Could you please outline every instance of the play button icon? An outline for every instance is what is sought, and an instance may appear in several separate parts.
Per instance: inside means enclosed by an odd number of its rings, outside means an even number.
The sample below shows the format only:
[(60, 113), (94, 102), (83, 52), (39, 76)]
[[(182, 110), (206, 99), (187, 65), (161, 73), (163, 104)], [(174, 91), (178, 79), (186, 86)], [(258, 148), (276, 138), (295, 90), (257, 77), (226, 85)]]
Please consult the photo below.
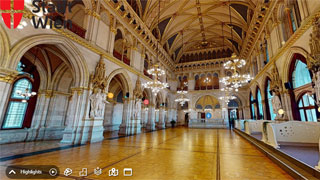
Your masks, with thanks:
[(56, 168), (52, 168), (49, 170), (49, 174), (52, 176), (56, 176), (58, 172)]

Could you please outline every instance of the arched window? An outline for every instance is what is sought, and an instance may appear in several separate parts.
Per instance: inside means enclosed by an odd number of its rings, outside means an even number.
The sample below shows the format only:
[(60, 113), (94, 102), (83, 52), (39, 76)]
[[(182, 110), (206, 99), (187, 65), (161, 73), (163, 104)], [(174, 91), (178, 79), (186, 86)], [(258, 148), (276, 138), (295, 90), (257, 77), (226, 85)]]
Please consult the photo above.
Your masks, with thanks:
[(265, 46), (266, 59), (266, 63), (270, 62), (269, 61), (269, 57), (268, 46), (267, 40)]
[(13, 85), (13, 86), (11, 94), (6, 113), (2, 127), (3, 129), (22, 128), (26, 127), (25, 119), (27, 110), (29, 105), (29, 98), (21, 96), (17, 94), (17, 91), (31, 93), (32, 91), (32, 83), (29, 79), (25, 78), (21, 78), (16, 81)]
[(256, 119), (254, 105), (254, 99), (252, 93), (250, 93), (250, 102), (251, 116), (252, 119)]
[(294, 71), (293, 72), (292, 76), (293, 88), (297, 88), (310, 83), (312, 82), (311, 76), (306, 64), (300, 60), (298, 58), (295, 63)]
[(257, 88), (257, 95), (256, 93), (257, 100), (258, 110), (257, 115), (257, 119), (263, 119), (264, 117), (263, 108), (262, 99), (261, 92), (259, 88)]
[(310, 121), (317, 122), (317, 118), (315, 106), (315, 103), (313, 99), (314, 97), (313, 95), (311, 96), (306, 93), (302, 96), (300, 98), (298, 102), (298, 106), (300, 114), (301, 121)]
[(268, 107), (267, 110), (268, 113), (267, 118), (273, 120), (275, 119), (276, 115), (273, 111), (272, 100), (273, 96), (270, 91), (270, 83), (271, 83), (270, 79), (268, 79), (266, 84), (266, 86), (267, 84), (265, 93), (266, 95), (266, 107)]

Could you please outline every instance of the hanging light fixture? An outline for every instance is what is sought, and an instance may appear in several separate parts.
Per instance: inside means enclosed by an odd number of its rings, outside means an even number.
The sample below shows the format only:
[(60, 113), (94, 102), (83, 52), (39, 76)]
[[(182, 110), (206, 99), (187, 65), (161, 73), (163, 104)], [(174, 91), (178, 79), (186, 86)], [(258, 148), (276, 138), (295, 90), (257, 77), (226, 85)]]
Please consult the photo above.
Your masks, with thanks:
[[(158, 92), (162, 91), (160, 90), (167, 88), (168, 86), (169, 88), (168, 83), (164, 83), (159, 80), (159, 76), (160, 77), (164, 75), (165, 75), (165, 71), (161, 69), (158, 63), (159, 63), (159, 52), (158, 54), (159, 46), (159, 39), (157, 39), (157, 61), (151, 68), (147, 70), (147, 73), (152, 75), (154, 77), (153, 81), (148, 81), (150, 82), (144, 83), (142, 84), (144, 88), (146, 88), (151, 89), (152, 93), (156, 96)], [(159, 0), (158, 15), (158, 23), (159, 25), (160, 13), (160, 2)]]
[[(183, 90), (178, 90), (177, 93), (180, 94), (179, 98), (175, 99), (175, 102), (177, 102), (182, 106), (186, 103), (184, 102), (188, 102), (191, 100), (189, 99), (184, 95), (187, 94), (188, 91), (184, 90), (186, 86), (187, 88), (188, 84), (189, 83), (184, 82), (186, 83), (183, 83), (183, 87), (181, 89)], [(183, 35), (183, 31), (181, 31), (182, 37), (182, 56), (184, 52), (184, 42)]]
[[(231, 59), (225, 63), (224, 64), (224, 68), (227, 69), (233, 70), (233, 72), (231, 76), (227, 76), (220, 79), (220, 82), (224, 84), (227, 87), (223, 90), (227, 91), (228, 90), (229, 91), (234, 89), (237, 92), (240, 87), (249, 82), (253, 78), (248, 74), (244, 74), (242, 75), (238, 73), (237, 69), (244, 67), (246, 65), (246, 61), (244, 59), (240, 59), (236, 57), (238, 56), (234, 53), (232, 53)], [(233, 38), (233, 30), (231, 14), (231, 5), (229, 0), (229, 14), (230, 18), (231, 34), (232, 42), (234, 41)], [(234, 52), (234, 46), (232, 45), (233, 52)]]
[(24, 92), (20, 90), (17, 90), (16, 93), (17, 94), (23, 98), (22, 102), (26, 103), (28, 99), (34, 96), (38, 94), (35, 92), (30, 92), (32, 91), (28, 88), (26, 88)]
[(231, 95), (230, 96), (228, 92), (226, 92), (226, 95), (218, 98), (226, 103), (229, 103), (231, 99), (232, 100), (233, 100), (237, 98), (236, 96)]
[(184, 95), (187, 94), (187, 91), (183, 90), (181, 90), (176, 92), (180, 95), (179, 98), (175, 99), (175, 102), (177, 102), (182, 106), (186, 103), (184, 102), (188, 102), (191, 100), (189, 99)]

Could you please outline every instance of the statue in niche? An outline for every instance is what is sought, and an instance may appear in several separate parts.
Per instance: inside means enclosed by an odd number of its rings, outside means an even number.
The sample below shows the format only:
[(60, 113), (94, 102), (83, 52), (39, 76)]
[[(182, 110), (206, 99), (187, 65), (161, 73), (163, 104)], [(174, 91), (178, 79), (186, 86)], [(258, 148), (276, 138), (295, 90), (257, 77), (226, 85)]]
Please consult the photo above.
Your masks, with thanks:
[(143, 90), (142, 92), (140, 77), (138, 77), (138, 79), (136, 81), (136, 86), (133, 92), (133, 94), (136, 100), (135, 99), (134, 109), (134, 113), (133, 118), (136, 119), (141, 119), (141, 108), (142, 104), (141, 106), (142, 101), (141, 100), (143, 96)]
[(276, 118), (276, 120), (282, 118), (282, 114), (281, 116), (278, 112), (279, 109), (282, 109), (282, 105), (279, 97), (273, 90), (272, 94), (273, 96), (272, 101), (273, 113), (276, 114), (275, 120)]
[(109, 103), (109, 102), (105, 100), (107, 99), (104, 90), (106, 86), (107, 82), (106, 83), (105, 70), (106, 70), (104, 61), (103, 60), (103, 56), (101, 55), (100, 59), (95, 69), (95, 73), (90, 75), (90, 83), (93, 90), (93, 92), (90, 96), (90, 108), (91, 106), (90, 114), (90, 118), (101, 117), (103, 116), (103, 112), (105, 105), (105, 103)]
[(137, 99), (135, 103), (135, 110), (134, 115), (135, 119), (140, 119), (141, 113), (141, 103), (142, 103), (141, 99)]
[(90, 118), (101, 117), (103, 116), (103, 111), (105, 107), (105, 103), (109, 103), (110, 102), (106, 101), (106, 94), (101, 92), (101, 89), (98, 89), (97, 92), (93, 93), (90, 97), (90, 103), (91, 109), (90, 114)]

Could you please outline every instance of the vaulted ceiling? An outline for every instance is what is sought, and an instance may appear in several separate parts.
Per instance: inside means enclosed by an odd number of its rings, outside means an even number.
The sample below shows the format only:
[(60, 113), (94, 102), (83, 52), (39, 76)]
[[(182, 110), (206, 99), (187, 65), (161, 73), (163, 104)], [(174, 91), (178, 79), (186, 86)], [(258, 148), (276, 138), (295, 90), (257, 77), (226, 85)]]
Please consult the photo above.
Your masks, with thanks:
[(183, 54), (188, 54), (195, 51), (207, 52), (216, 49), (225, 49), (239, 54), (242, 44), (247, 32), (250, 21), (256, 5), (260, 0), (173, 0), (127, 0), (127, 1), (154, 34), (154, 35), (160, 39), (161, 44), (167, 51), (177, 64), (178, 63)]

